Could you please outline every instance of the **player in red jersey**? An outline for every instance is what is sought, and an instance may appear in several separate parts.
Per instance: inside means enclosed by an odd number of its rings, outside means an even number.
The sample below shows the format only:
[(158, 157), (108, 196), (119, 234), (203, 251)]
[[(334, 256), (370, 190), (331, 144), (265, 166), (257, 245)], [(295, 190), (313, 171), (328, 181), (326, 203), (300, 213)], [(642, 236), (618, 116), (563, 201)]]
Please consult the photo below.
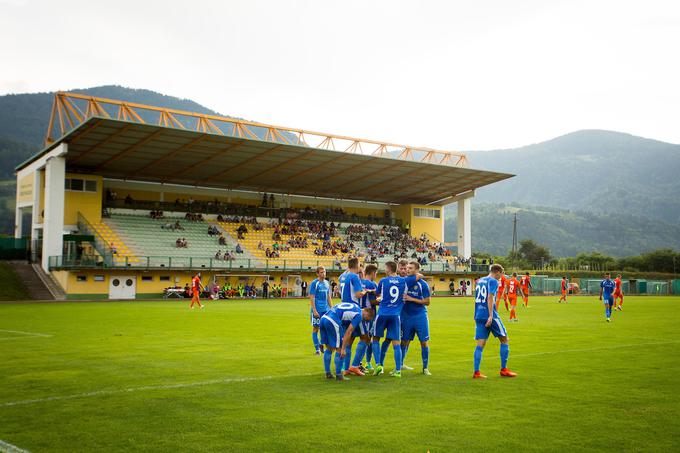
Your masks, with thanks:
[(532, 286), (531, 284), (531, 280), (529, 272), (527, 272), (520, 278), (519, 285), (523, 294), (523, 303), (525, 308), (529, 308), (528, 304), (529, 296), (529, 290)]
[(201, 308), (205, 308), (200, 302), (199, 294), (203, 287), (201, 283), (201, 275), (199, 271), (192, 279), (192, 300), (190, 306), (193, 310), (195, 302)]
[[(615, 280), (614, 279), (615, 285), (615, 289), (613, 294), (614, 304), (616, 310), (622, 311), (622, 307), (624, 296), (622, 286), (621, 274), (618, 274)], [(618, 304), (617, 302), (618, 299)]]
[(562, 278), (561, 285), (561, 296), (559, 300), (558, 299), (558, 303), (562, 303), (563, 299), (566, 304), (567, 302), (568, 284), (566, 276)]
[(496, 309), (499, 310), (500, 308), (500, 302), (501, 298), (504, 300), (505, 304), (506, 311), (508, 311), (508, 299), (506, 291), (507, 281), (506, 275), (503, 272), (499, 281), (498, 292), (496, 298)]
[(523, 298), (524, 296), (523, 292), (520, 286), (520, 283), (517, 279), (517, 274), (513, 273), (511, 278), (507, 280), (505, 292), (509, 300), (510, 306), (510, 322), (518, 322), (516, 313), (517, 297), (517, 292), (519, 291)]

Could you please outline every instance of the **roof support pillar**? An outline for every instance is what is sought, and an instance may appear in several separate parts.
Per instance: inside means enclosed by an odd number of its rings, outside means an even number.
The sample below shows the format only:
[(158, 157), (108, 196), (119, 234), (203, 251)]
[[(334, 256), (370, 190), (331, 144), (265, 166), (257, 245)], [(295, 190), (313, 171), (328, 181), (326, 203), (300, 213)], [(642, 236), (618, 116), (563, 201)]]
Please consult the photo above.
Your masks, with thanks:
[(457, 239), (458, 255), (466, 259), (471, 258), (471, 202), (472, 196), (461, 199), (457, 201), (457, 207), (458, 211), (457, 220), (457, 233), (458, 237)]
[(62, 147), (62, 152), (57, 156), (51, 157), (47, 160), (45, 168), (45, 191), (43, 235), (42, 262), (42, 266), (45, 271), (49, 273), (49, 257), (62, 255), (63, 249), (64, 212), (65, 196), (65, 159), (63, 156), (67, 150), (67, 144), (63, 143), (58, 146)]

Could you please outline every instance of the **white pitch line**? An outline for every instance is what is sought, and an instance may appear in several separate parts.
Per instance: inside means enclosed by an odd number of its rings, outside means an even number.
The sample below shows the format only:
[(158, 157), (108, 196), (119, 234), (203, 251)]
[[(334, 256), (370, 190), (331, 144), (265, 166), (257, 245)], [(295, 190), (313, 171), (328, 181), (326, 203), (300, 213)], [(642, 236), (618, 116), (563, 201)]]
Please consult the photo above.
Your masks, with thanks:
[[(303, 377), (312, 376), (318, 373), (307, 373), (298, 375), (266, 376), (216, 379), (189, 383), (185, 383), (141, 386), (122, 389), (102, 390), (83, 393), (59, 396), (54, 396), (42, 398), (22, 400), (0, 403), (0, 407), (10, 407), (34, 404), (46, 402), (59, 401), (100, 396), (104, 396), (137, 392), (142, 391), (178, 389), (205, 386), (209, 385), (260, 381), (284, 378)], [(680, 343), (680, 340), (664, 342), (625, 344), (606, 347), (574, 349), (551, 351), (523, 354), (511, 355), (510, 358), (521, 358), (537, 356), (579, 352), (588, 352), (644, 346), (657, 346)], [(455, 363), (468, 362), (470, 359), (462, 359), (453, 362)]]
[(32, 332), (28, 332), (12, 330), (8, 330), (0, 329), (0, 332), (12, 333), (19, 334), (27, 336), (42, 337), (52, 337), (52, 335), (48, 334), (36, 333)]
[(7, 453), (31, 453), (26, 450), (22, 449), (4, 441), (0, 440), (0, 452)]
[(121, 389), (103, 390), (69, 395), (57, 396), (0, 403), (0, 407), (9, 407), (34, 404), (37, 403), (75, 399), (99, 396), (104, 396), (154, 390), (178, 389), (196, 387), (219, 384), (260, 381), (282, 378), (302, 377), (311, 376), (319, 373), (306, 373), (308, 374), (273, 376), (263, 376), (236, 378), (230, 378), (218, 379), (186, 383), (159, 385), (153, 385)]

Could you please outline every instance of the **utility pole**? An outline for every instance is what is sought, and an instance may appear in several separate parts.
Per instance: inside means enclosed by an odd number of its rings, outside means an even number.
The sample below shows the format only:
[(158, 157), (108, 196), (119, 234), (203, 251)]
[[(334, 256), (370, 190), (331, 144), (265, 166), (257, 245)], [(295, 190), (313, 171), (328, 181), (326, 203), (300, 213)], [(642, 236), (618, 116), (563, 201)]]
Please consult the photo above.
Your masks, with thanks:
[(512, 245), (511, 258), (511, 267), (513, 271), (516, 270), (515, 265), (515, 261), (517, 250), (517, 213), (514, 214), (513, 225)]

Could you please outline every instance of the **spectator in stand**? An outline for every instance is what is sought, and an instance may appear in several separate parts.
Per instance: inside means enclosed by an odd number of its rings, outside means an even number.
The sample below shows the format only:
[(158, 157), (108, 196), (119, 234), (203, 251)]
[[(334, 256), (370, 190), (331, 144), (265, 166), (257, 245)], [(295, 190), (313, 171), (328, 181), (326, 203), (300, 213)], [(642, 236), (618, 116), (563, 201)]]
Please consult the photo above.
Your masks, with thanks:
[(221, 250), (217, 250), (219, 251), (215, 254), (215, 259), (218, 260), (222, 259), (222, 257)]
[(112, 255), (118, 255), (118, 251), (114, 243), (112, 242), (111, 242), (109, 247)]
[(269, 297), (269, 284), (268, 279), (265, 279), (262, 284), (262, 297), (266, 299)]
[(240, 244), (241, 243), (237, 243), (235, 250), (236, 253), (241, 254), (243, 253), (243, 250)]

